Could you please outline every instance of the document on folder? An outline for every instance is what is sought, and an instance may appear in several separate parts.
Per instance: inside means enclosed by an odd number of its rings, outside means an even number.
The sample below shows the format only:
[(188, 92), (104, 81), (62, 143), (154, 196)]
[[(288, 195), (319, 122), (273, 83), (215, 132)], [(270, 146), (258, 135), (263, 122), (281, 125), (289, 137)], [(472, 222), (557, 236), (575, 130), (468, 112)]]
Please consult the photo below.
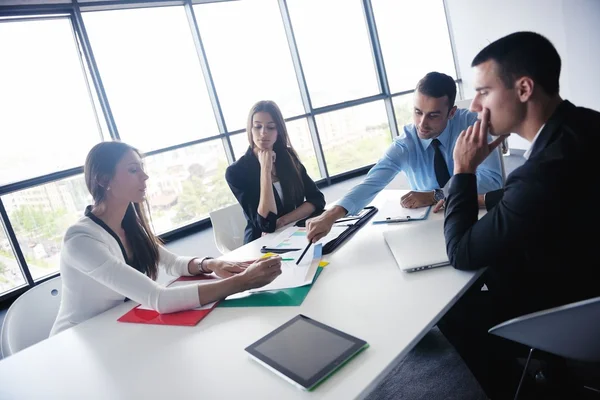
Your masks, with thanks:
[(375, 224), (402, 222), (408, 222), (414, 220), (426, 220), (432, 207), (430, 206), (418, 208), (405, 208), (401, 206), (400, 199), (390, 201), (386, 201), (380, 210), (373, 222)]
[[(244, 297), (251, 293), (286, 289), (304, 286), (312, 283), (318, 268), (322, 253), (322, 245), (318, 244), (308, 251), (301, 260), (299, 264), (295, 264), (308, 243), (306, 236), (306, 229), (298, 227), (290, 227), (275, 237), (268, 247), (276, 249), (283, 248), (288, 248), (293, 249), (298, 248), (302, 250), (291, 251), (281, 254), (282, 262), (281, 268), (282, 272), (275, 280), (265, 286), (229, 296), (227, 299), (232, 299)], [(270, 255), (267, 252), (263, 257)]]

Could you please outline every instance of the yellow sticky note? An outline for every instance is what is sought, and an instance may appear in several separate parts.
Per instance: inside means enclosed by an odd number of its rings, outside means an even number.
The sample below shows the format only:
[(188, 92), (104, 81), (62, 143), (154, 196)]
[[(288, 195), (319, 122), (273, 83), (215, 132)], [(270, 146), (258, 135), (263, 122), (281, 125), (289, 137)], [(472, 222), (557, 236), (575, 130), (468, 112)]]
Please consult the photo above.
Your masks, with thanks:
[(325, 267), (330, 263), (326, 261), (322, 261), (319, 263), (319, 267)]
[(272, 256), (276, 256), (277, 255), (276, 253), (268, 252), (269, 253), (265, 253), (262, 257), (261, 255), (261, 259), (264, 259)]

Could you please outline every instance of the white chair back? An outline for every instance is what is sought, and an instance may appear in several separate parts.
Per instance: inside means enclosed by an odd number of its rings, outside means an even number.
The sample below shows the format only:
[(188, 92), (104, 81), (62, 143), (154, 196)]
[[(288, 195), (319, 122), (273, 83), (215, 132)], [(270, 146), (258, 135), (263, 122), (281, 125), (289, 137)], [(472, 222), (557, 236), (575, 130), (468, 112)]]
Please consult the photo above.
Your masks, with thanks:
[(236, 249), (244, 244), (244, 231), (247, 224), (242, 208), (238, 203), (236, 203), (226, 207), (209, 213), (213, 229), (215, 243), (218, 250), (223, 254), (225, 254)]
[(62, 281), (60, 275), (31, 288), (17, 299), (10, 307), (5, 317), (1, 332), (1, 349), (3, 357), (7, 357), (34, 344), (48, 338), (58, 313), (62, 292)]

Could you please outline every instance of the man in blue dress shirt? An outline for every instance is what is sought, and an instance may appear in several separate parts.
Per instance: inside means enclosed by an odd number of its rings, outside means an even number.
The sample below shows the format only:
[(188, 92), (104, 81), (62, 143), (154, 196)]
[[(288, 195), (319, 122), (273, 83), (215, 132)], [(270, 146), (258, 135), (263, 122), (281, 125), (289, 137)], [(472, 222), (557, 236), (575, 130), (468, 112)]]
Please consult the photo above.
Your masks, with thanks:
[[(454, 104), (456, 96), (456, 85), (452, 77), (438, 72), (430, 72), (418, 82), (414, 96), (413, 124), (405, 125), (401, 136), (394, 141), (385, 154), (369, 172), (364, 181), (355, 187), (335, 205), (319, 216), (309, 220), (307, 224), (309, 240), (316, 241), (328, 234), (336, 220), (348, 214), (356, 214), (374, 199), (377, 194), (387, 186), (401, 170), (407, 177), (412, 191), (398, 199), (402, 206), (408, 208), (415, 208), (433, 205), (444, 199), (444, 193), (442, 189), (453, 174), (454, 163), (453, 156), (454, 145), (460, 133), (476, 122), (477, 114), (464, 109), (458, 109)], [(478, 193), (482, 194), (502, 188), (502, 177), (499, 157), (488, 157), (476, 170)], [(484, 197), (479, 196), (480, 206)]]

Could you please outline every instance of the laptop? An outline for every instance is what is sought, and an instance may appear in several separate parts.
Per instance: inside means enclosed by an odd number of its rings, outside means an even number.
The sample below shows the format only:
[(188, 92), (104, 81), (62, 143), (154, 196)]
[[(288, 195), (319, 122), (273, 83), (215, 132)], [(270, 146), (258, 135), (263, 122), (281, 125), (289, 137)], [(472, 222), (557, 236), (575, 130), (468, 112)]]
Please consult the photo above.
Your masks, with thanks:
[(412, 272), (451, 265), (450, 264), (446, 250), (446, 246), (443, 228), (443, 220), (437, 220), (433, 221), (418, 221), (410, 222), (383, 233), (384, 238), (394, 257), (399, 268), (403, 271), (408, 272)]

